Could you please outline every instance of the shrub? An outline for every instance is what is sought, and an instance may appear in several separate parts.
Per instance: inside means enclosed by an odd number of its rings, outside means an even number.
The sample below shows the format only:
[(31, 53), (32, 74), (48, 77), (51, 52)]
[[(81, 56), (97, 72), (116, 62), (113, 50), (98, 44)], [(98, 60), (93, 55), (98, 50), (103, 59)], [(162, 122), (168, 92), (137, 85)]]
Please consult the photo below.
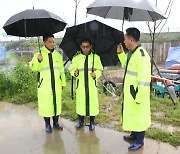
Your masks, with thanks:
[(29, 68), (26, 61), (22, 60), (19, 63), (6, 74), (2, 73), (0, 75), (0, 93), (1, 99), (6, 98), (12, 98), (9, 101), (20, 104), (35, 101), (37, 100), (36, 83), (36, 73), (32, 72)]

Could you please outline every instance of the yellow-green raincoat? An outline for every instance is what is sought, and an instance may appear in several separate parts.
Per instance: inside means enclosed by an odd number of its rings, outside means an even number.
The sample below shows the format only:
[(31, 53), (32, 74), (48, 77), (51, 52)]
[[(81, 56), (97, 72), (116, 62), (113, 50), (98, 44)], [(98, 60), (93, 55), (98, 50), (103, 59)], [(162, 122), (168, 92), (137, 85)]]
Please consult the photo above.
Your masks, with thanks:
[(151, 73), (151, 69), (150, 58), (147, 52), (142, 47), (138, 47), (133, 51), (129, 51), (133, 54), (132, 55), (127, 65), (127, 62), (127, 57), (125, 53), (118, 54), (118, 56), (123, 66), (128, 65), (126, 66), (124, 79), (123, 90), (122, 111), (122, 126), (124, 130), (131, 131), (135, 131), (137, 132), (144, 131), (149, 127), (151, 123), (150, 110), (150, 89)]
[(62, 91), (62, 86), (65, 86), (66, 84), (63, 61), (61, 54), (57, 51), (50, 52), (45, 46), (41, 48), (41, 53), (43, 57), (43, 60), (39, 63), (37, 58), (39, 54), (39, 52), (35, 53), (34, 57), (30, 63), (30, 68), (34, 71), (40, 72), (40, 74), (38, 84), (38, 107), (39, 115), (43, 116), (44, 117), (50, 117), (58, 115), (62, 114), (61, 113), (61, 107), (62, 95), (61, 97)]
[[(76, 78), (76, 113), (82, 116), (96, 116), (99, 112), (99, 104), (98, 100), (97, 81), (98, 79), (101, 75), (103, 68), (100, 58), (98, 55), (91, 53), (88, 55), (87, 56), (81, 53), (73, 57), (72, 62), (72, 63), (69, 68), (71, 75), (75, 77), (74, 75), (74, 71), (78, 69), (79, 70), (79, 74)], [(93, 60), (93, 56), (94, 58), (94, 72), (96, 73), (96, 77), (94, 80), (90, 75), (91, 71), (92, 73)]]

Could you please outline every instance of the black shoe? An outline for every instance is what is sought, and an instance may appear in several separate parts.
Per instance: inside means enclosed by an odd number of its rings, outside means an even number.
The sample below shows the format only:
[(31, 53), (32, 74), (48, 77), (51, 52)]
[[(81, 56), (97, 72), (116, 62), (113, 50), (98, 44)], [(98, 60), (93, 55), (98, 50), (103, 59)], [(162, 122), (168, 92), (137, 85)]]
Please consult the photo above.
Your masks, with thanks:
[(123, 136), (124, 140), (135, 141), (135, 137), (132, 135), (127, 135)]
[(78, 129), (82, 127), (83, 125), (83, 123), (82, 122), (78, 122), (78, 125), (77, 123), (76, 128), (78, 128)]
[(62, 127), (58, 122), (56, 123), (54, 123), (53, 126), (58, 129), (63, 129), (63, 125)]
[(95, 127), (94, 123), (90, 123), (89, 130), (94, 130), (95, 128)]
[(46, 125), (46, 131), (47, 133), (51, 133), (52, 131), (52, 129), (51, 125)]
[(130, 150), (137, 150), (141, 148), (144, 144), (145, 143), (139, 144), (135, 143), (131, 145), (127, 148)]

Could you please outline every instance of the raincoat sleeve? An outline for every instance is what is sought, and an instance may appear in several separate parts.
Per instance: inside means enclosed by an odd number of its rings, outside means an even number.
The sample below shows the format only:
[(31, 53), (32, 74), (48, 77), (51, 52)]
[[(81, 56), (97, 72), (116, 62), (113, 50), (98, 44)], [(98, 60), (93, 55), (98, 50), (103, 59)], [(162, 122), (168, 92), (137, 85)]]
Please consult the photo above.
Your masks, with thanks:
[(41, 68), (41, 64), (42, 63), (38, 62), (37, 56), (38, 58), (39, 52), (36, 52), (33, 58), (32, 59), (32, 60), (29, 65), (30, 68), (34, 71), (35, 71), (39, 72)]
[(72, 62), (70, 65), (71, 66), (67, 69), (70, 71), (71, 76), (76, 77), (74, 78), (78, 78), (80, 76), (75, 76), (74, 74), (75, 70), (77, 70), (78, 69), (76, 59), (76, 57), (73, 57)]
[(95, 68), (96, 80), (102, 75), (103, 67), (99, 56), (96, 55)]
[(60, 69), (60, 75), (62, 83), (62, 86), (66, 86), (66, 80), (64, 68), (63, 59), (61, 55), (60, 56), (61, 60), (59, 61), (61, 61), (60, 66), (61, 64)]
[(125, 68), (126, 60), (127, 62), (127, 57), (124, 51), (122, 53), (118, 54), (118, 57), (122, 65), (122, 68)]
[(143, 56), (139, 54), (138, 58), (137, 59), (136, 66), (137, 64), (137, 72), (138, 88), (138, 92), (137, 92), (135, 101), (139, 104), (144, 103), (144, 98), (146, 98), (150, 97), (150, 89), (151, 73), (151, 67), (150, 58), (148, 54), (147, 55), (147, 52), (145, 56)]

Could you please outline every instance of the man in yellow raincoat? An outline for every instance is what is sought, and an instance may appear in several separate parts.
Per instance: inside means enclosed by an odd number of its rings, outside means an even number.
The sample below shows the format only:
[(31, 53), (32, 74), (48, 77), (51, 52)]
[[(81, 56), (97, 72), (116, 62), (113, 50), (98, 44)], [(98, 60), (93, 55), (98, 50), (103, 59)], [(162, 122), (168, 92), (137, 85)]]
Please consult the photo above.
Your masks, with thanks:
[(150, 58), (147, 52), (139, 45), (140, 31), (136, 28), (128, 28), (126, 31), (125, 37), (125, 41), (124, 42), (126, 47), (130, 50), (126, 57), (126, 55), (121, 44), (117, 48), (117, 53), (123, 67), (125, 67), (125, 72), (123, 84), (123, 89), (122, 112), (122, 125), (123, 129), (127, 131), (131, 131), (131, 134), (123, 137), (126, 140), (131, 140), (135, 141), (135, 143), (129, 146), (129, 150), (136, 150), (140, 148), (144, 145), (144, 141), (145, 131), (150, 125), (151, 123), (150, 108), (150, 89), (151, 73), (151, 69)]
[(72, 62), (72, 63), (69, 68), (71, 75), (75, 77), (76, 79), (76, 113), (77, 113), (79, 117), (79, 121), (76, 127), (80, 129), (83, 125), (84, 121), (84, 116), (90, 116), (90, 123), (89, 130), (94, 130), (95, 126), (94, 123), (95, 116), (99, 113), (99, 104), (98, 100), (97, 81), (98, 79), (101, 75), (103, 68), (100, 58), (97, 54), (93, 53), (91, 49), (92, 48), (91, 41), (91, 40), (87, 38), (83, 38), (80, 43), (81, 53), (78, 54), (73, 57)]
[(34, 57), (30, 63), (30, 67), (33, 71), (37, 71), (39, 75), (38, 80), (38, 109), (39, 115), (44, 117), (46, 130), (48, 133), (52, 132), (52, 128), (50, 124), (50, 117), (53, 117), (53, 123), (54, 127), (59, 129), (63, 129), (63, 127), (59, 124), (58, 120), (59, 116), (61, 113), (61, 103), (62, 99), (61, 97), (62, 91), (66, 83), (65, 75), (64, 71), (63, 60), (61, 55), (58, 51), (54, 50), (54, 37), (52, 34), (46, 33), (43, 37), (44, 46), (41, 48), (39, 52), (35, 53)]

